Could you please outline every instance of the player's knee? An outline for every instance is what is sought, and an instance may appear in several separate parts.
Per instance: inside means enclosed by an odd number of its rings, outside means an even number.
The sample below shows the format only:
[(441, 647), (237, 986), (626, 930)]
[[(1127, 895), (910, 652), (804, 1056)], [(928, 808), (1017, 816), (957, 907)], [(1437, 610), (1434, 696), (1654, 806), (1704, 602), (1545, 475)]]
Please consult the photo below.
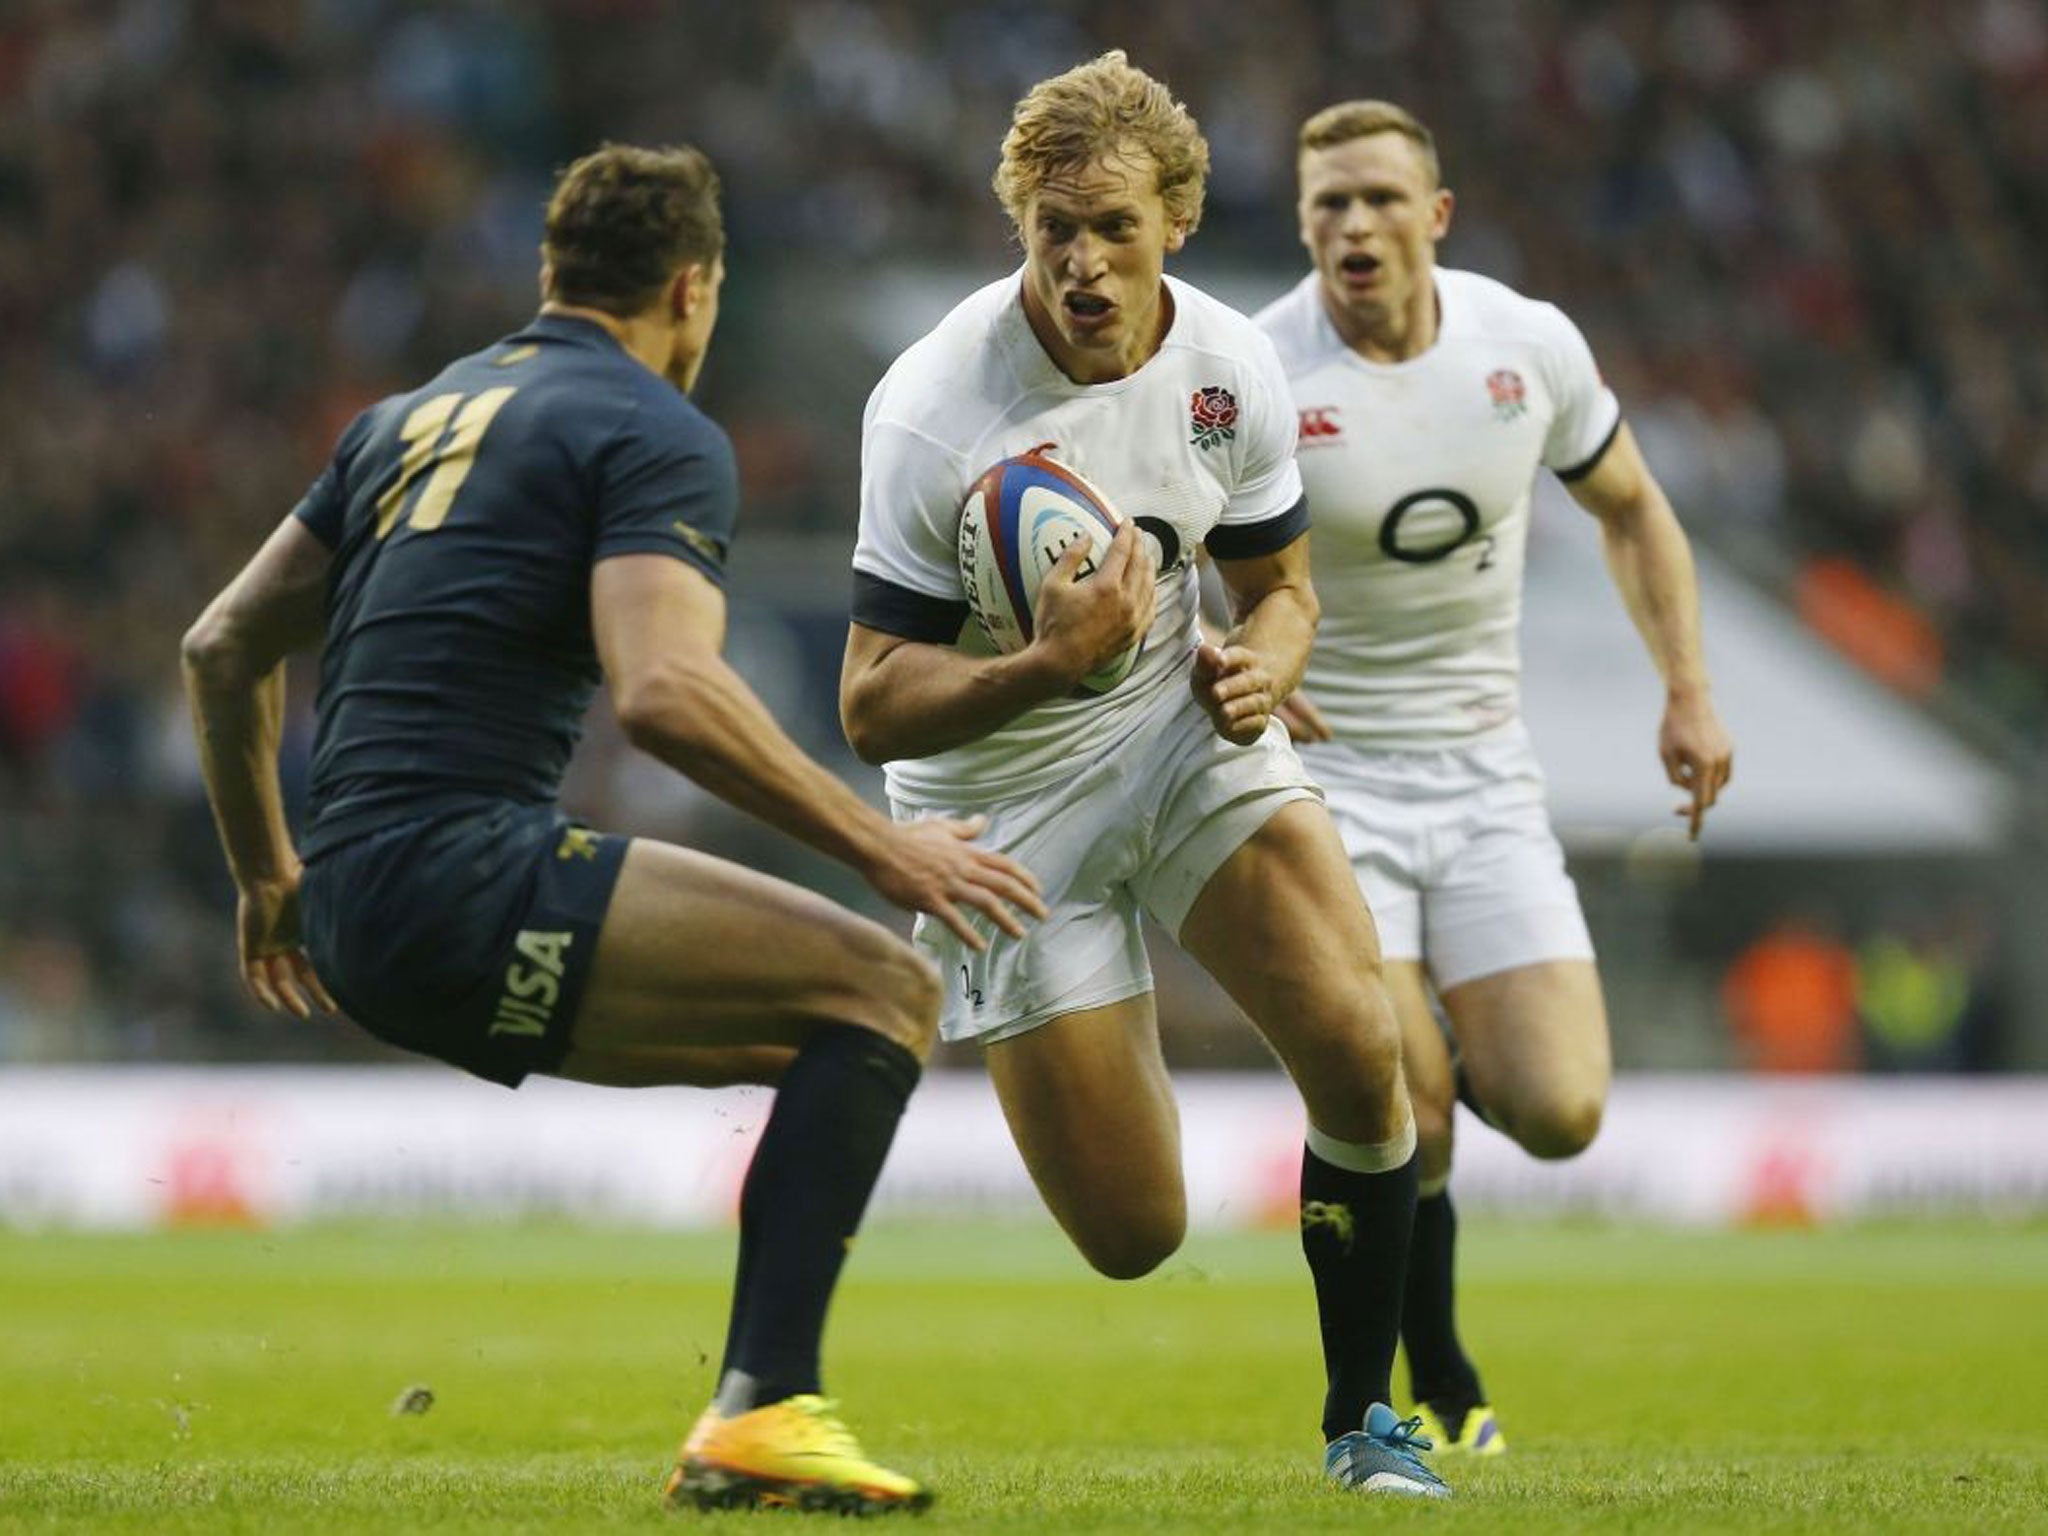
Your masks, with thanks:
[(1425, 1180), (1440, 1180), (1448, 1176), (1452, 1162), (1454, 1121), (1451, 1106), (1438, 1103), (1426, 1095), (1411, 1095), (1417, 1141), (1418, 1173)]
[(1185, 1211), (1158, 1211), (1134, 1221), (1121, 1222), (1113, 1229), (1105, 1229), (1082, 1236), (1079, 1245), (1084, 1258), (1101, 1274), (1112, 1279), (1138, 1279), (1152, 1272), (1179, 1248), (1186, 1234)]
[(869, 1029), (906, 1049), (921, 1060), (927, 1058), (937, 1038), (937, 1025), (942, 999), (940, 979), (934, 965), (905, 941), (877, 927), (853, 956), (844, 979), (847, 988), (832, 1011), (844, 1010), (844, 1021)]
[(1556, 1096), (1522, 1116), (1514, 1127), (1515, 1139), (1532, 1155), (1545, 1159), (1566, 1159), (1578, 1155), (1591, 1145), (1601, 1127), (1604, 1111), (1604, 1096), (1593, 1092)]
[(934, 964), (907, 944), (897, 941), (888, 964), (887, 994), (894, 1004), (890, 1036), (923, 1061), (935, 1045), (942, 1000), (941, 980)]
[(891, 966), (889, 983), (901, 1015), (896, 1042), (924, 1062), (938, 1040), (938, 1011), (945, 1001), (936, 966), (911, 946), (898, 942)]
[[(1376, 1144), (1405, 1133), (1411, 1110), (1403, 1079), (1398, 1037), (1390, 1033), (1382, 1040), (1367, 1034), (1330, 1040), (1317, 1047), (1291, 1051), (1286, 1062), (1312, 1122), (1332, 1136), (1348, 1142)], [(1415, 1112), (1420, 1140), (1420, 1108)]]

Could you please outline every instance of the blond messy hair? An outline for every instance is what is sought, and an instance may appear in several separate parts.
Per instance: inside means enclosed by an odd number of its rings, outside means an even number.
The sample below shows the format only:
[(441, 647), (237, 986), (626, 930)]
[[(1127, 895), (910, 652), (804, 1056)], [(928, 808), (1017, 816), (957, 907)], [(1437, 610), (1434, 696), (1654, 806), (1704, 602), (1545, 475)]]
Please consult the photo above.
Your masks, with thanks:
[(1037, 84), (1016, 106), (992, 186), (1012, 221), (1022, 228), (1028, 203), (1051, 176), (1085, 166), (1100, 157), (1142, 149), (1153, 161), (1168, 221), (1192, 232), (1199, 223), (1209, 162), (1208, 146), (1190, 112), (1164, 85), (1130, 63), (1119, 48)]
[(1367, 99), (1338, 103), (1315, 113), (1301, 125), (1298, 141), (1299, 152), (1324, 149), (1382, 132), (1394, 132), (1406, 137), (1417, 146), (1433, 187), (1441, 184), (1441, 170), (1434, 136), (1428, 128), (1409, 111), (1391, 102)]

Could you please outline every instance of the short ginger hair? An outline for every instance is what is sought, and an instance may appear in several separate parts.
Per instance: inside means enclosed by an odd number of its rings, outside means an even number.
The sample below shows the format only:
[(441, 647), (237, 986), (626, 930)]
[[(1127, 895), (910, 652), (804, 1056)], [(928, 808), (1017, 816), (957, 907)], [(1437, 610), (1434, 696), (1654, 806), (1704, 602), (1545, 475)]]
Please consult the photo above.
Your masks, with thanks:
[(1441, 169), (1434, 137), (1429, 128), (1405, 108), (1384, 100), (1362, 99), (1338, 103), (1316, 112), (1301, 125), (1298, 138), (1299, 152), (1331, 148), (1336, 145), (1383, 132), (1394, 132), (1409, 138), (1419, 150), (1432, 186), (1441, 185)]

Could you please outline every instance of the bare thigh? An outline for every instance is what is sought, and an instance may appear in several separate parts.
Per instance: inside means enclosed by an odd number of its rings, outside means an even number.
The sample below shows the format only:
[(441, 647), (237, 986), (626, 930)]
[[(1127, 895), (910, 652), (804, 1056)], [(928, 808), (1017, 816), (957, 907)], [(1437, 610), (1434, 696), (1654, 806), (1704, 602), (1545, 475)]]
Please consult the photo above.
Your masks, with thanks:
[(1179, 1247), (1187, 1226), (1178, 1113), (1160, 1050), (1152, 995), (1147, 993), (1099, 1008), (1074, 1012), (986, 1049), (988, 1069), (1017, 1146), (1047, 1206), (1087, 1260), (1098, 1270), (1119, 1279), (1148, 1273)]
[(1491, 1121), (1538, 1157), (1563, 1158), (1585, 1150), (1599, 1129), (1611, 1076), (1608, 1025), (1596, 966), (1589, 960), (1544, 961), (1464, 982), (1441, 994), (1471, 1087)]
[(561, 1076), (612, 1084), (774, 1080), (790, 1056), (823, 1024), (857, 1024), (889, 1037), (922, 1057), (933, 1039), (938, 1005), (937, 976), (903, 939), (814, 893), (706, 854), (637, 838), (626, 855), (601, 933)]
[(1180, 941), (1246, 1012), (1280, 1057), (1301, 1092), (1315, 1128), (1338, 1140), (1371, 1145), (1403, 1134), (1410, 1115), (1401, 1077), (1399, 1028), (1382, 982), (1377, 934), (1334, 825), (1321, 802), (1302, 800), (1285, 804), (1215, 872), (1195, 902), (1181, 928)]

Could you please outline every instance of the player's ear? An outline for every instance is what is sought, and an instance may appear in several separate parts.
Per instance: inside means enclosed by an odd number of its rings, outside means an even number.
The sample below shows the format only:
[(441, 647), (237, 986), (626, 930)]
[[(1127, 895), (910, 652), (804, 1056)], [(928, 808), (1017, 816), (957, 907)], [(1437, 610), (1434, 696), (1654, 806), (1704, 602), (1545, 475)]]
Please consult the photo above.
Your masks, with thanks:
[(696, 262), (681, 267), (672, 278), (666, 294), (667, 304), (672, 317), (678, 320), (687, 319), (702, 302), (702, 269)]
[(1169, 254), (1178, 253), (1186, 242), (1188, 231), (1187, 219), (1169, 220), (1167, 227), (1164, 249)]
[(544, 244), (540, 249), (541, 253), (541, 261), (539, 271), (539, 287), (542, 301), (546, 302), (552, 299), (554, 287), (554, 270)]
[(1439, 188), (1432, 198), (1432, 239), (1440, 242), (1449, 232), (1455, 201), (1454, 194), (1447, 188)]

